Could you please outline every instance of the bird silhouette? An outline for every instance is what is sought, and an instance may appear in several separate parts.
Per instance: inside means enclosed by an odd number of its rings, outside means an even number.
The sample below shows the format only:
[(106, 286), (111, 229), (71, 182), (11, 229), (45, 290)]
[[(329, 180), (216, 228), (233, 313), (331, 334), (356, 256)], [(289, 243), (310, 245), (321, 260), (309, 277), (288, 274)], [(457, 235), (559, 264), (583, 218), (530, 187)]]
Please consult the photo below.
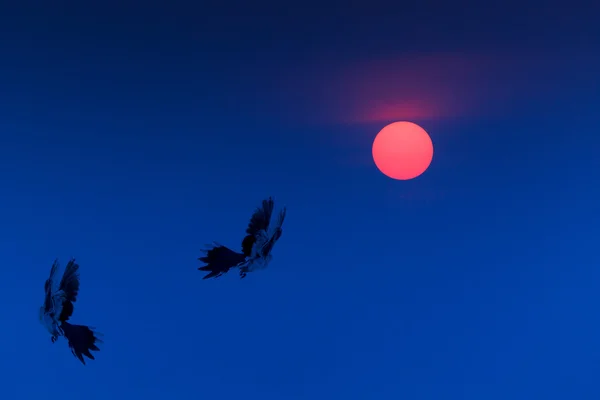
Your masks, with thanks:
[(90, 359), (95, 359), (90, 351), (100, 351), (96, 344), (102, 342), (99, 338), (100, 334), (96, 332), (93, 327), (72, 324), (68, 322), (73, 313), (80, 285), (79, 278), (79, 265), (72, 258), (66, 266), (60, 282), (56, 285), (59, 266), (58, 259), (53, 262), (49, 277), (45, 282), (45, 301), (39, 312), (40, 321), (51, 335), (51, 340), (54, 344), (61, 335), (67, 339), (71, 353), (85, 365), (84, 355)]
[(198, 259), (207, 264), (197, 269), (209, 272), (203, 279), (216, 278), (226, 273), (232, 268), (239, 268), (241, 278), (246, 277), (246, 273), (266, 268), (272, 259), (271, 253), (275, 244), (282, 235), (282, 227), (286, 214), (286, 207), (282, 208), (275, 220), (271, 222), (274, 208), (274, 200), (269, 196), (254, 212), (246, 230), (246, 235), (242, 241), (242, 252), (239, 253), (225, 246), (215, 243), (205, 250), (205, 255)]

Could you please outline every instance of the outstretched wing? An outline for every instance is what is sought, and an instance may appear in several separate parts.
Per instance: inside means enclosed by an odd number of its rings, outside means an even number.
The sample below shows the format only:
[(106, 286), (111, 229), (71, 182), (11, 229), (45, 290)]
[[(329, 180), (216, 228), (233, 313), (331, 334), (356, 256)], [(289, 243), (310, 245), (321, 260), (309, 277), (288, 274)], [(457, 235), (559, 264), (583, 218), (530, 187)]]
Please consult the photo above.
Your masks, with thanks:
[(44, 286), (45, 290), (45, 294), (44, 309), (47, 312), (53, 309), (52, 297), (54, 289), (54, 285), (56, 281), (59, 265), (58, 260), (55, 260), (51, 268), (49, 278), (45, 282)]
[(261, 230), (267, 230), (269, 226), (270, 221), (274, 206), (274, 200), (270, 197), (263, 201), (261, 206), (256, 209), (252, 216), (246, 231), (247, 234), (254, 235)]
[(79, 278), (79, 266), (73, 258), (67, 264), (58, 288), (57, 296), (60, 296), (62, 301), (62, 309), (59, 318), (60, 321), (65, 322), (71, 317), (77, 297), (80, 285)]
[(271, 226), (271, 230), (269, 236), (269, 240), (265, 245), (262, 253), (266, 256), (271, 252), (274, 245), (281, 236), (282, 234), (282, 226), (286, 216), (286, 209), (284, 206)]
[(245, 260), (245, 256), (219, 244), (216, 244), (208, 250), (205, 250), (205, 256), (201, 257), (197, 259), (207, 264), (197, 269), (204, 271), (211, 272), (202, 278), (205, 279), (218, 277), (227, 272), (232, 268), (243, 262)]
[(281, 229), (286, 216), (286, 209), (284, 206), (279, 213), (273, 225), (273, 234), (274, 234)]
[(99, 351), (97, 344), (103, 341), (99, 338), (103, 335), (95, 331), (95, 328), (82, 325), (72, 325), (67, 322), (63, 322), (61, 325), (69, 346), (73, 355), (77, 358), (85, 365), (84, 355), (90, 359), (94, 360), (95, 358), (91, 351)]
[(253, 214), (246, 230), (247, 235), (242, 242), (242, 251), (245, 256), (249, 256), (256, 239), (257, 234), (261, 231), (267, 232), (274, 206), (274, 200), (270, 197), (262, 202), (261, 206), (257, 208)]

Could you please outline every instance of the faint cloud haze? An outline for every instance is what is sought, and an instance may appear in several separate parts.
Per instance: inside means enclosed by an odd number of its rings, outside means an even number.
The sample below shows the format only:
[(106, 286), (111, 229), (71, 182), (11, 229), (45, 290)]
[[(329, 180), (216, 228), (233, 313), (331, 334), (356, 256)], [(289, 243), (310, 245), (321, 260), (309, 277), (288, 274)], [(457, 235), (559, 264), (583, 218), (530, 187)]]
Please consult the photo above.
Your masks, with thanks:
[[(295, 109), (289, 111), (298, 113), (298, 118), (315, 123), (339, 124), (385, 123), (397, 120), (410, 120), (417, 121), (500, 115), (519, 110), (537, 99), (561, 101), (552, 97), (556, 91), (567, 84), (592, 91), (600, 82), (593, 72), (599, 65), (598, 60), (588, 53), (570, 54), (535, 54), (531, 52), (503, 52), (484, 54), (457, 53), (421, 54), (346, 62), (332, 62), (294, 67), (285, 77), (285, 81), (281, 86), (289, 96), (294, 98)], [(279, 107), (287, 107), (284, 98)]]

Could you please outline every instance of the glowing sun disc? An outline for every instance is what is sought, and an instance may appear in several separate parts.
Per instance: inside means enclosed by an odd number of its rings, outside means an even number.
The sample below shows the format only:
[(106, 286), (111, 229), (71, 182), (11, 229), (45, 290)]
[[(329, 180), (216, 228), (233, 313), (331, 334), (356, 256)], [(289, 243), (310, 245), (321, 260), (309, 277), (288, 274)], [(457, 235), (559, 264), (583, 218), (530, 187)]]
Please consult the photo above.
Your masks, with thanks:
[(392, 179), (405, 180), (416, 178), (426, 171), (431, 163), (433, 156), (433, 144), (427, 132), (418, 125), (407, 121), (401, 121), (392, 123), (386, 126), (378, 133), (373, 142), (372, 151), (374, 161), (378, 169), (384, 174)]

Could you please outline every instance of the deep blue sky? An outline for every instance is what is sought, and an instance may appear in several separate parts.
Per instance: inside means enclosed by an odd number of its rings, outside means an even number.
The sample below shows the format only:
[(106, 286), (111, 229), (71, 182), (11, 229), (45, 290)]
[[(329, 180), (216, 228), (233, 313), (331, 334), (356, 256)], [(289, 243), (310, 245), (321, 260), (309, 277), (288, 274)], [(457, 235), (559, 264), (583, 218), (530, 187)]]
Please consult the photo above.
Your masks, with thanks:
[[(346, 4), (343, 9), (302, 9), (235, 7), (237, 17), (209, 7), (147, 5), (147, 9), (107, 2), (86, 7), (24, 3), (0, 10), (0, 237), (0, 299), (4, 305), (0, 334), (2, 399), (66, 399), (85, 394), (87, 399), (461, 399), (599, 399), (600, 347), (598, 224), (600, 65), (600, 33), (593, 9), (554, 7), (463, 7), (422, 3), (388, 12)], [(378, 130), (393, 120), (346, 121), (379, 96), (409, 96), (394, 89), (398, 79), (413, 82), (409, 72), (393, 79), (359, 68), (355, 76), (380, 80), (367, 97), (342, 87), (359, 81), (330, 84), (345, 67), (382, 59), (388, 72), (431, 53), (426, 69), (433, 75), (450, 70), (444, 59), (464, 60), (475, 69), (457, 68), (462, 81), (449, 77), (443, 104), (450, 112), (412, 119), (430, 132), (436, 150), (430, 170), (411, 182), (392, 181), (379, 173), (370, 158), (371, 143)], [(252, 211), (269, 194), (288, 207), (288, 216), (270, 268), (240, 281), (235, 273), (204, 282), (196, 260), (203, 245), (215, 240), (237, 249)], [(63, 339), (54, 345), (37, 319), (45, 280), (54, 257), (64, 266), (72, 255), (81, 264), (81, 289), (73, 321), (95, 326), (106, 336), (102, 351), (85, 368), (71, 355)], [(437, 81), (425, 77), (411, 93), (436, 99)]]

